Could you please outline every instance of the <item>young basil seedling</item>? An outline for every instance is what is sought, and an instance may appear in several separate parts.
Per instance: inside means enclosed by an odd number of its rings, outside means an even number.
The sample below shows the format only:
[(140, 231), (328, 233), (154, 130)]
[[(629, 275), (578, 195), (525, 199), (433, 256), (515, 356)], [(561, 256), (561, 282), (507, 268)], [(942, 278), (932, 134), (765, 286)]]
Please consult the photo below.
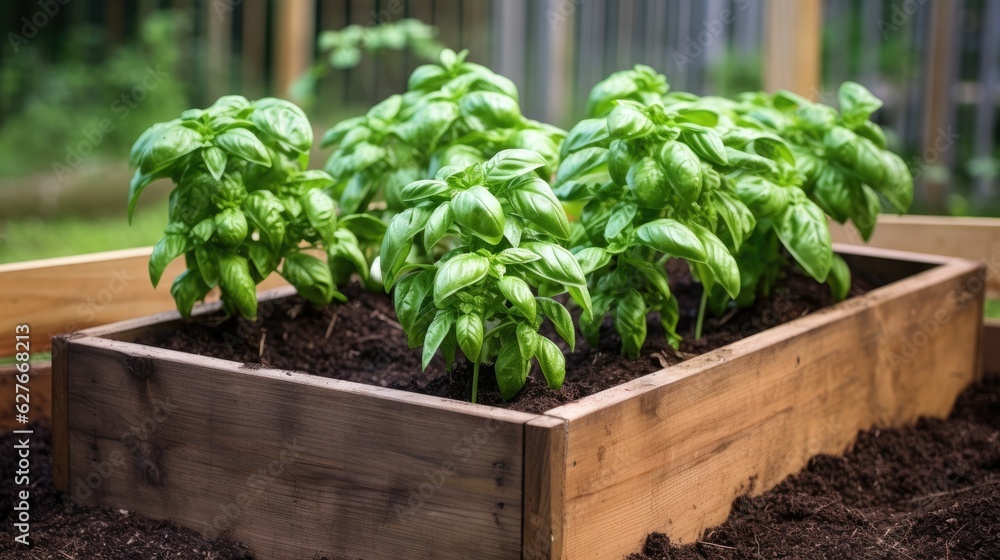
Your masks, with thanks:
[(400, 191), (400, 199), (409, 207), (391, 219), (377, 265), (387, 290), (393, 290), (397, 317), (408, 336), (411, 347), (423, 346), (422, 363), (425, 368), (438, 350), (450, 366), (458, 349), (473, 365), (472, 403), (477, 400), (480, 363), (493, 363), (503, 398), (512, 399), (526, 382), (532, 358), (538, 362), (550, 388), (561, 387), (565, 374), (565, 358), (556, 344), (538, 332), (544, 319), (551, 321), (558, 335), (573, 349), (576, 335), (569, 311), (550, 296), (566, 293), (589, 315), (590, 298), (582, 269), (569, 251), (559, 243), (570, 235), (570, 226), (560, 202), (537, 172), (548, 164), (546, 157), (523, 148), (502, 151), (484, 163), (439, 169), (434, 179), (411, 182)]
[[(255, 319), (257, 312), (256, 285), (276, 270), (308, 300), (318, 305), (345, 299), (336, 286), (354, 271), (366, 276), (369, 268), (357, 234), (377, 237), (383, 227), (378, 221), (355, 216), (338, 219), (334, 201), (325, 191), (334, 181), (323, 171), (306, 171), (313, 130), (302, 110), (288, 102), (271, 97), (251, 102), (240, 96), (224, 96), (208, 109), (189, 109), (178, 119), (154, 125), (140, 136), (131, 150), (130, 163), (137, 168), (130, 187), (128, 211), (130, 221), (136, 203), (143, 190), (157, 178), (170, 178), (175, 186), (169, 198), (169, 221), (163, 238), (156, 243), (148, 266), (154, 287), (170, 262), (183, 254), (188, 269), (175, 279), (170, 290), (182, 315), (189, 315), (195, 302), (204, 298), (211, 288), (219, 285), (225, 310)], [(311, 254), (308, 248), (326, 252), (329, 265)]]

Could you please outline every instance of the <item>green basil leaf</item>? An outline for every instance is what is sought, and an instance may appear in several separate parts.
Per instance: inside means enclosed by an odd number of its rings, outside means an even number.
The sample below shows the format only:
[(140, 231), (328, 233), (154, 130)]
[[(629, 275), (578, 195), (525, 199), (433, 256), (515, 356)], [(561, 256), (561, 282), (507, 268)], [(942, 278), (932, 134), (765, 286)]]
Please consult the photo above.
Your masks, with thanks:
[(278, 263), (278, 259), (268, 247), (260, 243), (247, 243), (248, 254), (256, 269), (260, 278), (267, 278), (277, 267)]
[(435, 274), (435, 270), (425, 270), (415, 274), (410, 274), (402, 278), (395, 287), (394, 298), (394, 306), (399, 323), (407, 333), (412, 332), (420, 317), (429, 309), (433, 307), (432, 294)]
[(202, 149), (201, 154), (207, 168), (214, 179), (219, 180), (225, 171), (227, 160), (225, 152), (215, 146)]
[(412, 238), (424, 228), (431, 214), (430, 209), (424, 206), (419, 206), (405, 210), (393, 217), (383, 238), (380, 254), (380, 268), (385, 287), (388, 291), (394, 284), (396, 275), (405, 264), (412, 247)]
[(629, 288), (622, 297), (618, 298), (614, 311), (614, 326), (621, 339), (622, 345), (622, 352), (627, 358), (634, 359), (638, 357), (647, 335), (647, 325), (646, 321), (647, 307), (641, 295), (636, 289)]
[(664, 208), (671, 203), (670, 196), (671, 184), (668, 180), (666, 173), (654, 159), (649, 157), (644, 157), (634, 164), (629, 170), (626, 176), (626, 183), (638, 202), (645, 208)]
[(510, 248), (504, 250), (498, 254), (496, 258), (499, 263), (507, 265), (514, 264), (524, 264), (536, 261), (540, 259), (540, 257), (534, 253), (525, 249), (517, 248)]
[(458, 255), (438, 266), (434, 284), (434, 303), (440, 308), (446, 306), (450, 297), (457, 292), (473, 285), (485, 278), (490, 268), (489, 258), (473, 253), (467, 253)]
[(407, 87), (409, 91), (420, 90), (431, 90), (438, 89), (448, 79), (448, 74), (445, 69), (438, 65), (434, 64), (426, 64), (417, 67), (411, 74), (408, 81)]
[(253, 103), (255, 110), (251, 113), (250, 118), (257, 128), (263, 135), (276, 141), (287, 151), (299, 153), (308, 153), (312, 145), (313, 133), (311, 126), (304, 112), (298, 107), (287, 101), (275, 98), (263, 98)]
[(789, 189), (777, 185), (763, 178), (754, 176), (742, 176), (735, 183), (736, 196), (749, 208), (752, 214), (761, 218), (771, 217), (782, 214), (790, 202)]
[(286, 223), (282, 215), (284, 208), (277, 196), (270, 192), (258, 190), (248, 195), (242, 207), (243, 213), (260, 233), (263, 239), (273, 250), (278, 250), (284, 242), (286, 230)]
[(563, 305), (550, 298), (542, 297), (538, 297), (534, 299), (542, 312), (552, 323), (557, 333), (569, 346), (572, 352), (575, 348), (575, 329), (571, 314)]
[(508, 195), (514, 210), (524, 218), (529, 224), (542, 231), (560, 239), (565, 239), (569, 237), (569, 223), (564, 208), (554, 194), (546, 181), (536, 177), (519, 182), (509, 191)]
[(579, 264), (570, 252), (561, 246), (549, 243), (533, 241), (522, 243), (521, 248), (529, 250), (539, 256), (539, 260), (533, 262), (529, 265), (533, 271), (544, 279), (566, 286), (586, 287), (586, 279)]
[(335, 204), (332, 198), (322, 190), (312, 189), (305, 193), (300, 200), (309, 223), (320, 235), (325, 243), (330, 244), (334, 242), (337, 229), (337, 220)]
[(607, 119), (607, 126), (610, 137), (617, 139), (628, 139), (647, 136), (652, 132), (655, 127), (654, 123), (644, 114), (640, 111), (628, 105), (619, 105), (612, 110)]
[(265, 146), (253, 133), (246, 129), (236, 128), (225, 132), (215, 137), (215, 144), (230, 154), (234, 155), (252, 163), (270, 167), (272, 162)]
[(202, 244), (210, 240), (216, 229), (216, 225), (214, 219), (210, 218), (206, 218), (194, 226), (191, 230), (191, 234), (192, 240), (198, 239), (195, 243)]
[(520, 357), (524, 360), (529, 360), (536, 355), (538, 349), (539, 335), (530, 324), (517, 322), (515, 334)]
[(677, 141), (667, 141), (658, 152), (659, 161), (665, 172), (667, 179), (677, 195), (685, 202), (689, 203), (697, 201), (700, 195), (703, 181), (701, 161), (693, 150), (685, 144)]
[(891, 152), (884, 150), (881, 153), (881, 158), (887, 170), (886, 174), (887, 178), (884, 185), (870, 185), (883, 195), (899, 213), (905, 213), (912, 204), (914, 195), (912, 175), (902, 158)]
[(458, 103), (462, 114), (477, 118), (488, 127), (495, 128), (508, 128), (516, 126), (523, 120), (517, 101), (503, 94), (485, 91), (474, 91), (463, 96)]
[(549, 388), (555, 390), (561, 388), (565, 378), (565, 358), (561, 351), (556, 344), (544, 337), (540, 336), (537, 339), (537, 348), (535, 357), (538, 361)]
[(211, 288), (205, 284), (199, 273), (193, 270), (185, 270), (174, 279), (170, 291), (171, 295), (175, 299), (176, 305), (182, 317), (189, 317), (195, 303), (203, 299)]
[(143, 175), (153, 175), (171, 166), (181, 158), (202, 146), (203, 140), (200, 134), (184, 126), (177, 125), (159, 128), (149, 140), (141, 159), (139, 168)]
[(507, 342), (500, 348), (495, 364), (495, 373), (502, 397), (507, 401), (513, 399), (523, 387), (530, 371), (530, 363), (522, 358), (519, 352), (517, 343)]
[(128, 223), (131, 224), (135, 208), (138, 200), (142, 192), (156, 177), (151, 174), (147, 175), (142, 173), (137, 168), (130, 182), (130, 186), (128, 200), (128, 210), (127, 208)]
[(875, 228), (881, 208), (878, 196), (874, 190), (868, 186), (860, 183), (852, 193), (852, 215), (851, 219), (853, 224), (866, 242), (870, 240)]
[(585, 286), (580, 286), (572, 285), (568, 287), (567, 292), (572, 300), (581, 308), (584, 317), (590, 316), (593, 312), (591, 299), (588, 288)]
[(834, 253), (829, 276), (826, 281), (831, 287), (834, 299), (837, 301), (841, 301), (845, 299), (849, 293), (851, 282), (851, 275), (849, 267), (842, 257)]
[(773, 162), (763, 157), (734, 149), (726, 146), (726, 153), (731, 167), (741, 170), (756, 174), (776, 174), (778, 170)]
[(589, 275), (595, 271), (607, 266), (610, 262), (612, 255), (608, 251), (601, 247), (586, 247), (578, 252), (574, 255), (581, 268), (585, 276)]
[(175, 259), (184, 253), (188, 250), (188, 240), (183, 234), (167, 234), (155, 244), (150, 258), (148, 267), (151, 281), (154, 288), (158, 285), (163, 273), (168, 265)]
[(599, 146), (607, 147), (606, 145), (610, 139), (608, 128), (608, 121), (604, 118), (597, 118), (593, 119), (586, 119), (579, 122), (570, 130), (561, 148), (561, 158), (565, 159), (569, 154), (588, 147)]
[(475, 314), (464, 314), (459, 316), (456, 322), (455, 329), (458, 345), (467, 358), (471, 361), (479, 361), (481, 351), (483, 344), (484, 326), (482, 317)]
[(704, 246), (706, 256), (705, 263), (719, 283), (730, 297), (736, 299), (741, 289), (741, 278), (739, 269), (736, 261), (723, 242), (711, 231), (697, 224), (689, 224), (689, 226)]
[(853, 179), (848, 178), (835, 168), (831, 167), (824, 167), (820, 173), (812, 193), (812, 198), (830, 217), (840, 223), (844, 223), (852, 213), (853, 190), (858, 187), (854, 183)]
[(454, 323), (453, 315), (449, 312), (444, 310), (439, 310), (428, 327), (423, 345), (422, 358), (422, 369), (426, 370), (435, 353), (451, 330)]
[(489, 243), (495, 245), (503, 239), (504, 234), (505, 216), (501, 204), (492, 193), (482, 186), (477, 186), (461, 192), (452, 200), (451, 207), (455, 222)]
[(432, 151), (442, 137), (459, 117), (460, 113), (458, 105), (449, 101), (441, 101), (427, 104), (421, 107), (411, 119), (395, 128), (396, 135), (409, 145), (423, 147), (427, 152)]
[(317, 305), (327, 305), (334, 296), (335, 288), (331, 272), (327, 264), (313, 256), (305, 253), (297, 252), (286, 256), (283, 263), (281, 275), (293, 286), (303, 298)]
[(215, 255), (206, 248), (207, 247), (203, 245), (195, 248), (195, 256), (199, 271), (206, 285), (210, 287), (214, 287), (219, 284), (220, 278), (220, 274)]
[(505, 276), (499, 280), (499, 288), (504, 297), (509, 301), (527, 318), (529, 322), (534, 323), (536, 316), (536, 306), (534, 296), (528, 284), (519, 278), (511, 276)]
[(696, 262), (705, 262), (709, 256), (702, 241), (691, 228), (673, 219), (665, 218), (646, 223), (635, 230), (636, 238), (641, 244), (668, 255)]
[(756, 225), (756, 219), (747, 206), (733, 195), (724, 191), (717, 191), (715, 208), (725, 223), (737, 247), (741, 246), (753, 231)]
[(636, 215), (638, 208), (635, 204), (622, 202), (618, 204), (614, 207), (606, 225), (604, 235), (607, 239), (611, 239), (617, 236), (624, 230), (631, 225)]
[(554, 185), (559, 188), (572, 181), (588, 185), (601, 184), (611, 181), (607, 168), (609, 150), (601, 147), (591, 147), (574, 152), (562, 160), (556, 173)]
[(215, 224), (215, 230), (218, 240), (223, 244), (230, 247), (239, 245), (244, 241), (248, 233), (248, 224), (244, 213), (237, 209), (233, 208), (228, 208), (223, 210), (215, 216), (214, 220)]
[(424, 231), (424, 245), (426, 253), (432, 254), (432, 249), (447, 235), (448, 231), (452, 224), (453, 218), (450, 202), (445, 202), (436, 208), (430, 216)]
[(348, 229), (357, 236), (359, 240), (366, 242), (377, 242), (381, 241), (386, 232), (387, 226), (385, 222), (370, 214), (352, 214), (340, 218), (338, 227)]
[(524, 231), (524, 227), (519, 217), (511, 215), (507, 217), (504, 227), (504, 236), (510, 243), (515, 248), (519, 246)]
[(339, 229), (334, 233), (335, 241), (328, 249), (328, 255), (333, 259), (342, 259), (350, 263), (360, 275), (362, 279), (367, 279), (369, 275), (369, 264), (362, 249), (358, 240), (353, 233), (345, 229)]
[(728, 166), (729, 162), (726, 151), (721, 138), (716, 132), (711, 129), (697, 125), (685, 125), (681, 127), (681, 140), (691, 148), (698, 156), (704, 160), (720, 166)]
[(829, 274), (832, 264), (832, 247), (828, 223), (822, 210), (809, 200), (801, 200), (790, 204), (783, 214), (775, 220), (774, 229), (782, 243), (807, 273), (819, 282), (824, 282)]
[(863, 86), (855, 82), (848, 81), (841, 84), (838, 93), (840, 108), (845, 123), (852, 127), (868, 120), (873, 113), (882, 107), (883, 103)]
[(483, 165), (487, 183), (503, 183), (531, 172), (546, 165), (545, 159), (539, 154), (530, 150), (518, 149), (508, 149), (499, 152)]
[(339, 122), (327, 131), (321, 139), (320, 147), (326, 148), (340, 143), (345, 136), (352, 131), (357, 129), (365, 124), (367, 118), (362, 116), (347, 119)]
[(410, 183), (403, 188), (400, 193), (400, 198), (404, 201), (411, 202), (433, 197), (439, 197), (448, 195), (452, 189), (446, 181), (432, 180), (419, 180)]
[(218, 260), (219, 278), (223, 300), (234, 307), (241, 315), (251, 320), (255, 320), (257, 316), (256, 286), (250, 274), (247, 260), (238, 255), (221, 255)]

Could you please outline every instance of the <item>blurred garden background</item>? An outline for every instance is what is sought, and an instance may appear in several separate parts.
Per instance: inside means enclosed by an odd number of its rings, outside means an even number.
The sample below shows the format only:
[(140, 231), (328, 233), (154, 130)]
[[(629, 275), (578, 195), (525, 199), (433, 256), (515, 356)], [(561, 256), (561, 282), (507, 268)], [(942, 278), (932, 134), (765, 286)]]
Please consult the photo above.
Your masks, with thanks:
[[(796, 0), (0, 0), (4, 42), (0, 51), (0, 263), (149, 245), (157, 240), (165, 223), (167, 184), (148, 189), (131, 227), (125, 221), (129, 146), (150, 124), (176, 117), (184, 108), (208, 105), (221, 94), (238, 93), (253, 98), (275, 94), (305, 106), (318, 135), (340, 119), (357, 114), (392, 93), (404, 91), (408, 73), (444, 46), (471, 50), (470, 58), (512, 78), (519, 87), (525, 115), (568, 128), (581, 115), (588, 90), (608, 73), (643, 62), (666, 74), (672, 89), (723, 95), (768, 87), (767, 59), (784, 48), (773, 38), (802, 31), (786, 11)], [(1000, 0), (823, 0), (820, 5), (821, 88), (808, 95), (835, 104), (835, 87), (845, 80), (860, 81), (886, 102), (876, 119), (890, 132), (890, 147), (903, 155), (918, 181), (915, 214), (1000, 215), (1000, 168), (996, 105), (1000, 79)], [(321, 167), (328, 153), (316, 152), (313, 166)]]

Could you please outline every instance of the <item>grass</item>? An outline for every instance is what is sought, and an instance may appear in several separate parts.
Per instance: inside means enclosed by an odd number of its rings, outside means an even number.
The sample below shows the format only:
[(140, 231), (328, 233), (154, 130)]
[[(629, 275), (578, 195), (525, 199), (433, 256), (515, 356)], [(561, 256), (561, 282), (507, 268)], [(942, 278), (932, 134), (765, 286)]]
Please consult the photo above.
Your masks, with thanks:
[(32, 217), (6, 219), (0, 231), (0, 263), (8, 263), (153, 245), (162, 235), (166, 220), (166, 203), (138, 209), (131, 227), (123, 215), (94, 218), (66, 217), (51, 219)]
[(987, 299), (985, 305), (985, 317), (993, 319), (1000, 319), (1000, 299)]

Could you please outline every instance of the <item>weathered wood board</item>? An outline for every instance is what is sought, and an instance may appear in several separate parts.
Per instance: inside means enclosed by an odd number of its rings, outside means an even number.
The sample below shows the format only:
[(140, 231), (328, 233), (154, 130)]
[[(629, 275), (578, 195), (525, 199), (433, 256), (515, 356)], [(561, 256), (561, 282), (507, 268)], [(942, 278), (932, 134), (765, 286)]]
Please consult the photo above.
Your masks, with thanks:
[[(640, 548), (647, 533), (660, 530), (677, 542), (691, 542), (727, 517), (734, 498), (746, 493), (760, 494), (803, 467), (816, 453), (842, 453), (861, 429), (910, 423), (920, 416), (943, 416), (949, 412), (957, 395), (978, 377), (978, 342), (982, 319), (982, 270), (978, 263), (941, 258), (943, 265), (645, 377), (546, 412), (560, 423), (533, 421), (526, 433), (528, 448), (548, 448), (550, 457), (563, 461), (526, 478), (525, 496), (540, 495), (553, 502), (540, 509), (551, 517), (525, 515), (525, 531), (537, 544), (551, 534), (552, 548), (540, 558), (599, 559), (618, 557)], [(861, 254), (904, 257), (894, 252), (864, 249)]]

